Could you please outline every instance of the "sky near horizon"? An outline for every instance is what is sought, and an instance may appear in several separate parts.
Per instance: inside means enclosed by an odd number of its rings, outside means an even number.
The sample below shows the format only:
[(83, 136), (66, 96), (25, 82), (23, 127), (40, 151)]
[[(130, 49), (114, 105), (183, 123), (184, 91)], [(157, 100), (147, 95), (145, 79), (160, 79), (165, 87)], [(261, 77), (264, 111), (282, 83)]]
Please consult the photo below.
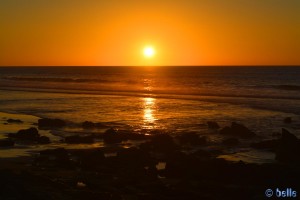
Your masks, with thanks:
[[(192, 65), (300, 65), (300, 0), (156, 0), (146, 1), (130, 0), (124, 1), (118, 0), (103, 1), (83, 0), (0, 0), (0, 66), (62, 65)], [(144, 47), (149, 45), (154, 47), (157, 54), (152, 58), (145, 58), (142, 53)]]

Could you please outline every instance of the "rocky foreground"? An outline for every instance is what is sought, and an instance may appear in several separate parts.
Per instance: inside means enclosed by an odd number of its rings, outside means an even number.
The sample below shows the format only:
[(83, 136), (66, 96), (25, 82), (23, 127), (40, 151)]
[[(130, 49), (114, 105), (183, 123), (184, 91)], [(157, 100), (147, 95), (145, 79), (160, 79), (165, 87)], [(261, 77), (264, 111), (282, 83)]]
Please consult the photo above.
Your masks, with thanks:
[[(281, 190), (290, 189), (300, 192), (300, 141), (296, 136), (284, 129), (278, 139), (265, 140), (251, 144), (252, 148), (266, 149), (275, 153), (277, 162), (270, 164), (249, 164), (242, 162), (231, 162), (218, 158), (222, 151), (202, 148), (186, 153), (186, 147), (192, 145), (200, 147), (207, 145), (207, 138), (199, 136), (195, 133), (187, 133), (174, 137), (166, 133), (155, 133), (151, 135), (135, 134), (129, 131), (119, 131), (109, 127), (103, 134), (76, 135), (63, 137), (62, 142), (69, 144), (92, 143), (99, 138), (109, 145), (101, 148), (81, 149), (70, 149), (60, 148), (43, 150), (31, 157), (10, 159), (0, 159), (0, 199), (56, 199), (79, 199), (122, 199), (126, 200), (145, 199), (226, 199), (267, 199), (265, 192), (268, 188), (275, 191), (276, 187)], [(44, 129), (62, 128), (67, 124), (61, 120), (53, 119), (43, 119), (38, 122), (37, 126), (14, 133), (7, 134), (7, 138), (0, 141), (1, 148), (9, 148), (19, 142), (26, 141), (43, 145), (51, 142), (50, 138), (40, 135), (38, 129)], [(256, 137), (255, 133), (239, 123), (232, 123), (229, 127), (220, 128), (216, 122), (207, 122), (208, 128), (216, 129), (219, 134), (228, 136), (223, 142), (224, 146), (238, 145), (240, 139)], [(142, 141), (137, 147), (125, 148), (115, 145), (128, 139)], [(84, 122), (81, 127), (85, 129), (104, 128), (104, 124), (89, 122)]]

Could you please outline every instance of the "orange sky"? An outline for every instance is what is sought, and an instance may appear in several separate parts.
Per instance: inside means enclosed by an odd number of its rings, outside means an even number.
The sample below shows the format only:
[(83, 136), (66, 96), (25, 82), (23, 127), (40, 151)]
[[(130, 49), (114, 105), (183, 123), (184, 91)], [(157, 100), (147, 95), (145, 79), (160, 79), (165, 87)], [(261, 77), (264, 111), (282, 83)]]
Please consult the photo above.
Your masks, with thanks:
[[(0, 36), (0, 65), (99, 65), (300, 65), (300, 1), (294, 0), (253, 0), (249, 1), (233, 0), (186, 0), (118, 1), (114, 0), (106, 1), (82, 0), (83, 1), (61, 0), (42, 1), (38, 0), (26, 1), (20, 0), (2, 0), (0, 4), (0, 23), (1, 27)], [(143, 47), (151, 44), (156, 50), (156, 56), (146, 60), (142, 54)]]

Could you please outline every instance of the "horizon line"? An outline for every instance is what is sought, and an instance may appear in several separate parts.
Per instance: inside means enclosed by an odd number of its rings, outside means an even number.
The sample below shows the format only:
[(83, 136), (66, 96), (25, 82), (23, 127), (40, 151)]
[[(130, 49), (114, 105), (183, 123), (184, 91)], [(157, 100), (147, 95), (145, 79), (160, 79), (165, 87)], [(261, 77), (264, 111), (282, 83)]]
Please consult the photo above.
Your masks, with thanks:
[(17, 67), (300, 67), (300, 64), (290, 65), (285, 65), (279, 64), (281, 65), (0, 65), (0, 68)]

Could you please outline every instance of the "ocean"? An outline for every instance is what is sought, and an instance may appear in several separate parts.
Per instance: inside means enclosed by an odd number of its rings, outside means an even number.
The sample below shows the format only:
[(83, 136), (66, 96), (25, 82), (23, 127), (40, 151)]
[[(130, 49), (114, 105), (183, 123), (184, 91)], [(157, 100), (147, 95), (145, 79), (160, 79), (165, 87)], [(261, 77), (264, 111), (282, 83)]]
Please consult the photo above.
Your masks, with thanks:
[[(102, 122), (125, 129), (129, 128), (136, 131), (146, 131), (160, 129), (167, 130), (173, 133), (185, 131), (204, 131), (204, 124), (208, 121), (215, 121), (224, 126), (236, 121), (244, 124), (260, 134), (266, 137), (286, 126), (282, 121), (286, 117), (291, 117), (299, 120), (300, 112), (300, 67), (217, 67), (175, 66), (177, 67), (0, 67), (0, 112), (29, 114), (40, 117), (60, 118), (74, 122), (81, 122), (85, 121)], [(288, 126), (299, 134), (299, 124), (293, 124)]]

